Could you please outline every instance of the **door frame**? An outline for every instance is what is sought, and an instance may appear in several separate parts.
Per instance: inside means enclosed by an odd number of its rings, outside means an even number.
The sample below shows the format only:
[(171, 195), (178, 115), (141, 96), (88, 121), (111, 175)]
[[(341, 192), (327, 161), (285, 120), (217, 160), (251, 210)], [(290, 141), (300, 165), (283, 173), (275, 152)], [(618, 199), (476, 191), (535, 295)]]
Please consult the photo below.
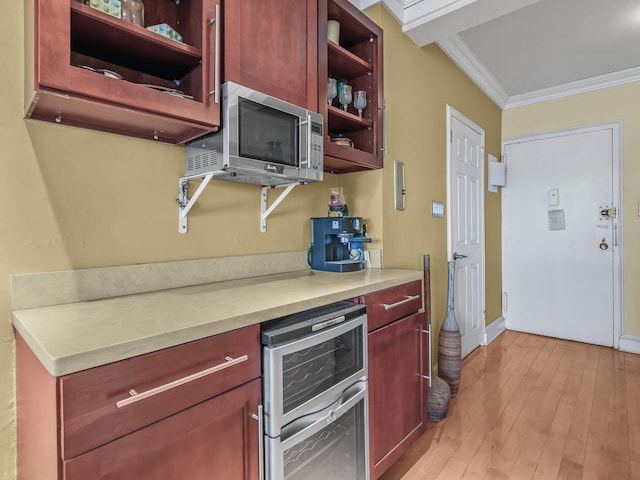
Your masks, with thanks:
[(481, 334), (480, 345), (487, 345), (486, 328), (486, 280), (485, 259), (486, 249), (485, 226), (485, 168), (486, 158), (485, 147), (485, 130), (460, 112), (447, 103), (446, 108), (446, 166), (447, 200), (446, 216), (447, 222), (447, 256), (448, 260), (452, 260), (454, 249), (452, 245), (452, 220), (451, 215), (452, 193), (450, 187), (451, 182), (452, 158), (451, 146), (452, 124), (452, 119), (455, 118), (470, 127), (481, 135), (481, 154), (482, 160), (480, 163), (480, 213), (479, 232), (481, 256), (480, 261), (482, 272), (480, 282), (480, 304)]
[[(614, 224), (614, 241), (618, 248), (614, 248), (613, 257), (613, 348), (620, 349), (620, 341), (624, 331), (623, 298), (623, 228), (622, 180), (622, 121), (614, 121), (551, 131), (507, 138), (502, 140), (502, 153), (506, 146), (510, 144), (527, 142), (607, 130), (612, 130), (612, 164), (613, 200), (618, 212), (616, 220), (618, 224)], [(503, 154), (503, 161), (508, 164), (508, 158), (505, 159)]]

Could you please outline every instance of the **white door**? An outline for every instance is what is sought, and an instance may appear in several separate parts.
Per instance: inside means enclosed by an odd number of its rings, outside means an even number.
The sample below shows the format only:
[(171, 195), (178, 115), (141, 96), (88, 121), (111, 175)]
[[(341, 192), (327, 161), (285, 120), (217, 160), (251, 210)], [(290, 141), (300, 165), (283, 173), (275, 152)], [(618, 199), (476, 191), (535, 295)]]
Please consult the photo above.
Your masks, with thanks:
[(618, 219), (608, 215), (610, 209), (617, 207), (618, 186), (617, 177), (619, 157), (618, 124), (546, 135), (504, 144), (504, 150), (507, 173), (507, 186), (502, 190), (504, 316), (507, 328), (555, 337), (608, 346), (616, 346), (614, 326), (617, 307), (614, 294), (618, 269), (616, 259), (619, 254)]
[(448, 108), (449, 131), (448, 166), (448, 238), (449, 260), (457, 256), (455, 274), (455, 313), (462, 339), (462, 358), (483, 343), (484, 331), (484, 227), (483, 181), (484, 159), (484, 130), (452, 108)]

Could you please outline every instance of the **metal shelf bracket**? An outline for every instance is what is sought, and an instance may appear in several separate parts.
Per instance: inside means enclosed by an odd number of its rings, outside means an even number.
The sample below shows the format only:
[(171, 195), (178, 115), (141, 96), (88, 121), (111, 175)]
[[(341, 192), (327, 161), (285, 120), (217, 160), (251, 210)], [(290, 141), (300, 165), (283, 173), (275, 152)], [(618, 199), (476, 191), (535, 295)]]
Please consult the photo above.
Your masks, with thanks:
[[(216, 174), (220, 174), (223, 172), (212, 172), (203, 176), (199, 175), (195, 176), (183, 177), (179, 179), (178, 193), (178, 197), (176, 200), (179, 210), (179, 233), (187, 233), (187, 215), (197, 200), (211, 180)], [(202, 178), (202, 181), (194, 193), (191, 199), (188, 198), (188, 188), (189, 180), (198, 178)]]
[[(178, 197), (176, 201), (179, 211), (179, 233), (187, 233), (187, 218), (188, 214), (206, 187), (215, 176), (224, 174), (226, 172), (219, 171), (209, 173), (205, 175), (197, 175), (179, 178), (178, 187)], [(260, 228), (260, 232), (266, 232), (267, 218), (273, 211), (293, 189), (299, 183), (292, 183), (283, 185), (262, 187), (261, 192), (261, 205)], [(285, 188), (269, 207), (268, 205), (268, 190), (276, 188)], [(188, 199), (188, 194), (189, 180), (202, 179), (192, 197)]]
[[(299, 184), (295, 183), (290, 183), (292, 184), (279, 185), (275, 187), (262, 187), (261, 198), (261, 209), (260, 228), (260, 232), (266, 232), (267, 222), (266, 223), (267, 218), (273, 211), (292, 190), (296, 186)], [(267, 207), (268, 201), (268, 190), (272, 189), (275, 188), (285, 188), (269, 207)]]

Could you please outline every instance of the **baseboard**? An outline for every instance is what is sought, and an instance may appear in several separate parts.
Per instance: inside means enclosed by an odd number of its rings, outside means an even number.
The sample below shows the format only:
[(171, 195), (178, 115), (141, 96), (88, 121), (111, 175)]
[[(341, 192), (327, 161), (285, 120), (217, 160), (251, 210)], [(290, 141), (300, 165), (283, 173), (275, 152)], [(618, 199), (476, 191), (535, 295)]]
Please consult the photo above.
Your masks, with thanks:
[(486, 326), (485, 330), (484, 341), (484, 345), (488, 345), (494, 340), (502, 333), (506, 330), (506, 325), (505, 318), (501, 316), (490, 324)]
[(640, 337), (627, 335), (620, 336), (620, 343), (619, 350), (632, 353), (640, 354)]

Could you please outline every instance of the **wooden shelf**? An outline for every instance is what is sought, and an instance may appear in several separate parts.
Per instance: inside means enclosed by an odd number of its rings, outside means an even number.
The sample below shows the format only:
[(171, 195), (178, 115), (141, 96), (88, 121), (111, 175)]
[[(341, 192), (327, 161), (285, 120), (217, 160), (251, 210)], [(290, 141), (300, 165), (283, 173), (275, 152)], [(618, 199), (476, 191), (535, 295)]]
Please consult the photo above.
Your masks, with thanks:
[(198, 48), (163, 37), (142, 27), (121, 20), (75, 1), (71, 1), (71, 47), (73, 51), (117, 65), (169, 80), (180, 79), (199, 65), (202, 59), (202, 51)]
[(348, 50), (330, 41), (327, 42), (329, 52), (328, 59), (328, 68), (329, 74), (335, 78), (343, 77), (351, 79), (369, 73), (373, 72), (373, 66), (369, 63)]
[(356, 115), (342, 110), (342, 109), (332, 106), (328, 106), (327, 111), (329, 118), (330, 132), (346, 132), (359, 130), (365, 128), (372, 128), (373, 122), (364, 118), (360, 118)]
[[(383, 111), (384, 97), (383, 93), (382, 34), (381, 28), (359, 10), (348, 0), (319, 0), (319, 43), (320, 49), (318, 79), (320, 101), (318, 105), (319, 113), (323, 114), (326, 134), (324, 141), (324, 171), (336, 173), (346, 173), (383, 167)], [(327, 77), (345, 81), (352, 87), (353, 91), (362, 90), (367, 93), (367, 105), (363, 111), (363, 118), (359, 118), (351, 102), (347, 111), (341, 110), (340, 106), (327, 105)], [(327, 35), (327, 20), (337, 20), (340, 24), (339, 44), (328, 40)], [(330, 139), (343, 136), (352, 140), (354, 147), (335, 145)]]

